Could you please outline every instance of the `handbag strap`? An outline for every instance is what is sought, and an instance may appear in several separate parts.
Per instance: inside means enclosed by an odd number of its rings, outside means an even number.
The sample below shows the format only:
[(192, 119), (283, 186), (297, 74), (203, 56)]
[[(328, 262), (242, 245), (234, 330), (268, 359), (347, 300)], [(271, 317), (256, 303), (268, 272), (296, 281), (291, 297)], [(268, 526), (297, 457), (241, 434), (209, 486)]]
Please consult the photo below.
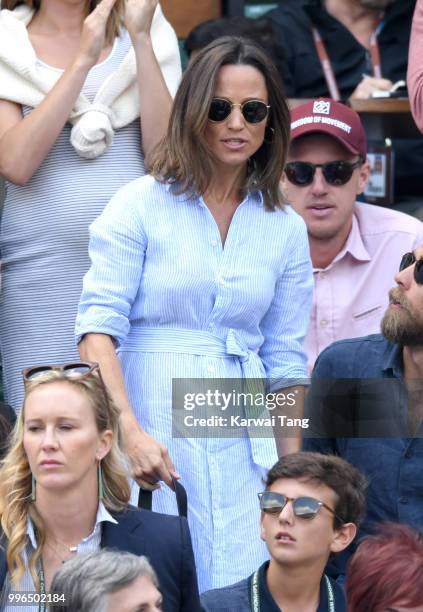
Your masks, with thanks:
[[(179, 516), (187, 518), (187, 496), (186, 491), (182, 484), (172, 477), (172, 486), (175, 492), (178, 511)], [(138, 503), (138, 507), (147, 510), (152, 511), (152, 491), (140, 488), (139, 491)]]

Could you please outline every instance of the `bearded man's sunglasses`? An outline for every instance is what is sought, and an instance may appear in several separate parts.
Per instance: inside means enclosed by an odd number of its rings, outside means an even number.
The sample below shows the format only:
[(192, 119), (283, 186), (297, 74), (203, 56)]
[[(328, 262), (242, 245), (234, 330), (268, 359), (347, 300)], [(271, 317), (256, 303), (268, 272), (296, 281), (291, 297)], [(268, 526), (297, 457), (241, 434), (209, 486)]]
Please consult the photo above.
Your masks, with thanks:
[(311, 520), (316, 516), (322, 507), (326, 508), (329, 511), (342, 523), (345, 523), (336, 513), (335, 511), (323, 502), (312, 497), (307, 496), (295, 498), (290, 498), (282, 494), (270, 491), (265, 491), (258, 494), (260, 502), (260, 507), (261, 511), (267, 514), (272, 514), (276, 515), (281, 513), (287, 503), (291, 501), (294, 514), (296, 517)]
[(409, 252), (404, 254), (400, 262), (399, 271), (402, 271), (407, 268), (413, 264), (415, 264), (414, 269), (414, 278), (417, 284), (423, 284), (423, 257), (417, 259), (413, 252)]
[(221, 122), (228, 118), (234, 107), (239, 107), (244, 118), (249, 123), (254, 124), (262, 122), (267, 117), (270, 106), (259, 100), (249, 100), (241, 104), (236, 104), (225, 98), (214, 97), (211, 102), (208, 114), (208, 119), (212, 122)]
[(346, 184), (351, 178), (355, 169), (360, 167), (363, 163), (361, 159), (355, 162), (341, 161), (334, 161), (321, 164), (315, 164), (308, 162), (296, 161), (287, 163), (285, 167), (285, 173), (288, 180), (293, 184), (300, 187), (304, 187), (310, 185), (314, 179), (316, 168), (321, 168), (324, 177), (327, 183), (333, 186), (341, 186)]

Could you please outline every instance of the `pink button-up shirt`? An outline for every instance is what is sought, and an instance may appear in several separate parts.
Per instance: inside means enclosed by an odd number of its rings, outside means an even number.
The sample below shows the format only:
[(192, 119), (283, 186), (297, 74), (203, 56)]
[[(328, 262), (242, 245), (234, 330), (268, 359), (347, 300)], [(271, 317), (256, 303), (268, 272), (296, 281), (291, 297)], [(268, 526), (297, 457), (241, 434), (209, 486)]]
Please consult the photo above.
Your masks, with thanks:
[(314, 270), (315, 289), (309, 330), (305, 342), (305, 349), (308, 355), (310, 372), (318, 355), (327, 346), (337, 340), (367, 335), (380, 332), (380, 322), (388, 303), (388, 290), (395, 285), (394, 276), (398, 270), (401, 257), (405, 252), (413, 250), (423, 243), (423, 222), (409, 215), (374, 205), (356, 203), (354, 207), (352, 228), (344, 247), (327, 268)]

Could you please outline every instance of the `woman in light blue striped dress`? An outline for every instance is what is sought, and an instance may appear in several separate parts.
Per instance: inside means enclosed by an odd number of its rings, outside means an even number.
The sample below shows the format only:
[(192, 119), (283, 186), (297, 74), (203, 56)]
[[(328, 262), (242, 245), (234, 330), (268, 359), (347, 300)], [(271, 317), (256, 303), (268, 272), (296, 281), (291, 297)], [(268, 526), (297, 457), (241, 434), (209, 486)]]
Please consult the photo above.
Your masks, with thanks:
[[(169, 89), (174, 93), (180, 76), (180, 62), (176, 36), (158, 8), (149, 31), (158, 0), (113, 0), (70, 2), (63, 0), (2, 0), (0, 18), (0, 173), (6, 181), (6, 196), (1, 219), (2, 294), (0, 310), (0, 338), (7, 401), (18, 411), (21, 406), (23, 391), (20, 371), (30, 363), (57, 363), (79, 358), (74, 341), (74, 325), (83, 277), (89, 266), (88, 249), (88, 226), (99, 215), (110, 198), (122, 185), (144, 174), (144, 156), (149, 154), (166, 129), (171, 105), (171, 98), (160, 69), (164, 72)], [(122, 98), (122, 104), (107, 108), (104, 96), (100, 105), (96, 94), (110, 81), (109, 94), (124, 86), (116, 76), (132, 47), (134, 55), (131, 86)], [(110, 145), (100, 155), (96, 142), (110, 124), (108, 116), (121, 122), (108, 136)], [(27, 78), (25, 89), (19, 85), (23, 78), (20, 70)], [(74, 145), (77, 128), (80, 133), (77, 149)], [(129, 30), (123, 26), (124, 6)], [(17, 76), (9, 84), (6, 74)], [(39, 92), (41, 85), (46, 89), (44, 98)], [(142, 136), (138, 117), (141, 111)]]
[[(312, 275), (306, 228), (301, 218), (283, 203), (278, 182), (288, 146), (290, 115), (276, 70), (258, 46), (239, 38), (223, 38), (208, 46), (188, 67), (176, 96), (167, 136), (156, 152), (151, 175), (137, 180), (120, 189), (90, 229), (91, 268), (85, 277), (76, 328), (82, 358), (100, 362), (102, 373), (121, 411), (125, 441), (139, 485), (156, 489), (158, 481), (171, 482), (171, 476), (180, 477), (188, 492), (190, 525), (201, 591), (226, 585), (247, 576), (268, 554), (257, 536), (258, 515), (255, 493), (263, 488), (261, 478), (277, 457), (273, 427), (240, 420), (259, 413), (245, 404), (232, 406), (232, 415), (222, 407), (222, 391), (228, 408), (231, 390), (253, 389), (253, 380), (267, 378), (267, 389), (281, 400), (286, 387), (301, 383), (308, 373), (302, 345), (308, 322), (312, 291)], [(164, 484), (153, 496), (156, 510), (174, 512), (174, 495)], [(202, 393), (206, 388), (210, 391), (207, 407)], [(201, 414), (206, 420), (192, 420)]]

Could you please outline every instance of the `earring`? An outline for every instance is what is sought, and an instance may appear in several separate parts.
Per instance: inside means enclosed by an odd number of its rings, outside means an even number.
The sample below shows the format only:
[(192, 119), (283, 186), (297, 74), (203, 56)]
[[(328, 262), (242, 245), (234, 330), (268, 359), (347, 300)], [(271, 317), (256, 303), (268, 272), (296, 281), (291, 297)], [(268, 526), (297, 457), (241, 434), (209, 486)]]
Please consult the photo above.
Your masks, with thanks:
[(36, 481), (33, 474), (31, 474), (31, 501), (34, 502), (36, 501)]
[(98, 496), (100, 501), (102, 501), (104, 496), (103, 495), (103, 478), (102, 473), (101, 460), (99, 460), (98, 463)]
[(274, 140), (274, 137), (275, 131), (273, 127), (267, 125), (265, 129), (265, 132), (264, 143), (268, 144), (272, 144)]

